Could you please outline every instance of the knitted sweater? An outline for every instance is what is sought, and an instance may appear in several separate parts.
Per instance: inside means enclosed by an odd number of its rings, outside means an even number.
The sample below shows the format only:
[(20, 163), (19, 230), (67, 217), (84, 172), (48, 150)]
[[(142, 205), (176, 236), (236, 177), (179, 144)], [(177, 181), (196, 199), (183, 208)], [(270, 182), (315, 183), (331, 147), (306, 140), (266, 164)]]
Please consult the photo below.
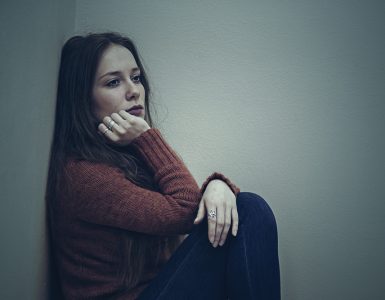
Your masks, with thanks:
[(66, 185), (57, 196), (57, 206), (53, 217), (54, 223), (53, 229), (56, 261), (62, 289), (65, 299), (135, 299), (159, 270), (155, 268), (147, 270), (137, 286), (127, 291), (119, 279), (117, 271), (121, 265), (120, 252), (124, 235), (135, 232), (153, 235), (187, 234), (192, 228), (202, 194), (211, 179), (220, 179), (226, 182), (236, 195), (240, 189), (219, 173), (214, 173), (208, 177), (200, 188), (182, 161), (166, 142), (158, 129), (151, 128), (135, 139), (131, 144), (137, 151), (151, 173), (161, 192), (157, 192), (142, 188), (127, 180), (120, 169), (101, 163), (93, 163), (86, 161), (69, 160), (64, 169), (69, 179)]

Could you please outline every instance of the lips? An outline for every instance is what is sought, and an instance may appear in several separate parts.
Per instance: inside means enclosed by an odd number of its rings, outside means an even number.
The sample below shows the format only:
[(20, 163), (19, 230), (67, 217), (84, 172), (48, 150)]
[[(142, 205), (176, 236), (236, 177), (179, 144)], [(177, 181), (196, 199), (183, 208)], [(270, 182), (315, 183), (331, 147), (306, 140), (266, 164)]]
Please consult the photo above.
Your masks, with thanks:
[(143, 107), (141, 105), (138, 105), (134, 106), (127, 110), (127, 112), (131, 114), (136, 116), (140, 116), (143, 110)]

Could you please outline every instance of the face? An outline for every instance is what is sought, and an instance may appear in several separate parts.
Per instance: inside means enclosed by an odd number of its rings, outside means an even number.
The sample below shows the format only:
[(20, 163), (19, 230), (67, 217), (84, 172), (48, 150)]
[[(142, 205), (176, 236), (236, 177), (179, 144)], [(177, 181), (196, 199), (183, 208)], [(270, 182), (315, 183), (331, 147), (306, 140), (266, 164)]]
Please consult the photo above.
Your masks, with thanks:
[[(121, 110), (125, 110), (134, 115), (139, 117), (144, 118), (145, 114), (144, 107), (145, 91), (141, 81), (140, 70), (137, 65), (136, 61), (131, 52), (127, 48), (115, 44), (108, 47), (103, 54), (98, 65), (93, 86), (92, 93), (95, 114), (100, 121), (105, 117), (110, 115), (115, 112), (117, 113)], [(128, 111), (135, 106), (141, 106), (143, 109)]]

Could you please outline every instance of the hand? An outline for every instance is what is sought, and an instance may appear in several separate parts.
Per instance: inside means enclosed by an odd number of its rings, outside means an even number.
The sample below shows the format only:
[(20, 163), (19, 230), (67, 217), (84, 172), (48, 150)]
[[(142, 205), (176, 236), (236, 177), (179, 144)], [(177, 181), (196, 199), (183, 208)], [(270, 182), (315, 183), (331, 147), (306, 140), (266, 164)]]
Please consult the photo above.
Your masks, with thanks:
[[(103, 123), (99, 123), (98, 129), (105, 137), (111, 141), (120, 145), (126, 145), (132, 142), (136, 137), (140, 136), (144, 132), (151, 128), (144, 119), (130, 114), (123, 110), (118, 113), (112, 113), (111, 116), (107, 116), (103, 119)], [(109, 125), (112, 124), (112, 127)]]
[[(225, 243), (229, 229), (232, 223), (232, 232), (233, 236), (236, 236), (238, 228), (238, 215), (236, 203), (236, 198), (234, 194), (227, 184), (221, 180), (216, 179), (209, 182), (203, 194), (202, 199), (199, 205), (198, 214), (193, 224), (197, 224), (201, 222), (208, 211), (207, 218), (208, 216), (208, 236), (210, 241), (214, 247), (221, 246)], [(210, 217), (210, 211), (216, 212), (216, 217)]]

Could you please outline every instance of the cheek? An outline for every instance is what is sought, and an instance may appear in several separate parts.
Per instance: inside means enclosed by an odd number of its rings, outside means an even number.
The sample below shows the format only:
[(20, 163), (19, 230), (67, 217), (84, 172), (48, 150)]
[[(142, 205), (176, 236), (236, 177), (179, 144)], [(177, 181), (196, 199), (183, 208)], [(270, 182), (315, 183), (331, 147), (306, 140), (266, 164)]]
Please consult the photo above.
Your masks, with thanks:
[(93, 99), (94, 107), (94, 112), (100, 120), (106, 116), (111, 114), (116, 111), (117, 107), (118, 108), (121, 101), (120, 98), (121, 98), (115, 91), (115, 93), (111, 91), (105, 92), (97, 91), (99, 92), (94, 93)]
[(143, 86), (144, 85), (140, 85), (140, 96), (144, 101), (145, 97), (145, 90)]

